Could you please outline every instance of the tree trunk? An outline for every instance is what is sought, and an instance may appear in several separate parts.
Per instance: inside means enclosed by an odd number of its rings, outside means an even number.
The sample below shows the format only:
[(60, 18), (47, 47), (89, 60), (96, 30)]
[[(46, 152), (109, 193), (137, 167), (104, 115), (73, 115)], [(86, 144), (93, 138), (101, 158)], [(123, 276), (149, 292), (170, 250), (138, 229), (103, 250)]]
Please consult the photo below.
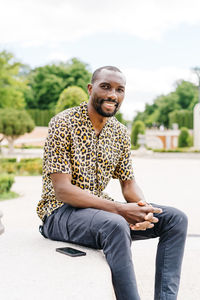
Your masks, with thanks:
[(10, 137), (7, 136), (6, 138), (8, 142), (9, 148), (9, 149), (8, 153), (11, 154), (14, 152), (14, 142), (16, 138), (14, 137), (8, 136)]

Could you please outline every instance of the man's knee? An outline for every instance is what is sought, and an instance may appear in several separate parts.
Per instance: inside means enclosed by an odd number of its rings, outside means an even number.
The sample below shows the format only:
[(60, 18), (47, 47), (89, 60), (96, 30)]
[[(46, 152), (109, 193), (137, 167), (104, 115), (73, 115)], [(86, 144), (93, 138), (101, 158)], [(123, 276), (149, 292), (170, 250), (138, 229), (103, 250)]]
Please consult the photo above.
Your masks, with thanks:
[(173, 207), (166, 207), (164, 210), (165, 213), (166, 211), (167, 220), (168, 224), (175, 230), (177, 229), (179, 231), (183, 233), (185, 233), (187, 231), (188, 219), (185, 213), (178, 209)]

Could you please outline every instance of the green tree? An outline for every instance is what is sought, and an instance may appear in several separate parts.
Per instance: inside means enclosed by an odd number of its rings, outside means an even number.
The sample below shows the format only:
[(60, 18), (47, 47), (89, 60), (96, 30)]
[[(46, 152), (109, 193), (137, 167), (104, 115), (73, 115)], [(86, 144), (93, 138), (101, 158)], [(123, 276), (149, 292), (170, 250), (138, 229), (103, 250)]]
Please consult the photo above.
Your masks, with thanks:
[(181, 109), (180, 108), (180, 106), (178, 102), (178, 98), (176, 94), (177, 93), (171, 93), (165, 96), (161, 96), (156, 99), (155, 102), (158, 108), (158, 110), (157, 121), (159, 125), (162, 124), (166, 127), (169, 127), (169, 113), (175, 110)]
[(179, 127), (179, 128), (184, 127), (188, 127), (186, 128), (192, 129), (193, 127), (193, 111), (191, 111), (187, 109), (183, 110), (176, 110), (170, 113), (169, 114), (169, 124), (172, 129), (172, 123), (177, 123)]
[(85, 91), (81, 88), (76, 86), (72, 86), (67, 88), (61, 93), (55, 109), (56, 113), (58, 113), (66, 109), (71, 107), (78, 106), (81, 102), (89, 100), (88, 99), (88, 97)]
[(21, 75), (20, 77), (20, 69), (22, 66), (22, 64), (18, 62), (15, 62), (14, 57), (11, 53), (5, 51), (1, 51), (3, 52), (0, 52), (0, 108), (5, 108), (7, 107), (19, 109), (24, 109), (25, 105), (24, 93), (27, 88), (27, 83)]
[(57, 102), (62, 91), (66, 88), (70, 86), (78, 86), (87, 92), (87, 84), (89, 83), (91, 75), (88, 69), (88, 65), (82, 62), (75, 58), (74, 58), (64, 64), (63, 63), (48, 65), (41, 67), (37, 68), (31, 72), (28, 77), (30, 89), (25, 91), (25, 97), (28, 108), (49, 109), (54, 109)]
[(8, 142), (9, 146), (10, 153), (12, 153), (14, 148), (14, 141), (20, 136), (26, 133), (26, 132), (30, 132), (34, 129), (34, 125), (35, 126), (33, 121), (27, 112), (23, 110), (18, 110), (6, 108), (4, 109), (0, 109), (0, 133), (2, 133), (4, 138), (6, 138)]
[(182, 127), (178, 138), (178, 147), (190, 147), (192, 145), (192, 141), (191, 137), (189, 133), (189, 131), (186, 127)]
[(198, 101), (198, 91), (197, 86), (190, 82), (182, 80), (181, 80), (177, 82), (177, 86), (175, 92), (178, 98), (178, 102), (179, 104), (182, 109), (188, 109), (192, 110), (194, 106)]
[(198, 91), (196, 86), (192, 82), (181, 80), (176, 83), (176, 87), (174, 91), (166, 95), (161, 95), (154, 99), (153, 104), (146, 104), (144, 112), (138, 112), (133, 121), (139, 120), (143, 121), (147, 127), (151, 127), (153, 124), (158, 126), (162, 124), (169, 129), (170, 123), (170, 114), (175, 111), (184, 110), (192, 111), (195, 105), (198, 101)]
[(131, 134), (131, 141), (132, 145), (137, 146), (138, 142), (138, 134), (144, 134), (145, 132), (145, 126), (144, 122), (143, 122), (139, 120), (137, 122), (136, 120), (133, 124)]

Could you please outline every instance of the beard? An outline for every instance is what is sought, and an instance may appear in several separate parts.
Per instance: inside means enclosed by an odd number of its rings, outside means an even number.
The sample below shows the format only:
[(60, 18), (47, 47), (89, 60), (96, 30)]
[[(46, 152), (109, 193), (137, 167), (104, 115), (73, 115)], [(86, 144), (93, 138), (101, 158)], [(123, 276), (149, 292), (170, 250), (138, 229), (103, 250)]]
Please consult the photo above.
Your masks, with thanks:
[[(119, 109), (119, 103), (117, 101), (108, 99), (96, 98), (93, 100), (93, 104), (95, 109), (101, 116), (106, 117), (110, 117), (114, 116)], [(107, 102), (114, 103), (115, 103), (115, 109), (111, 112), (105, 112), (102, 108), (102, 106), (105, 101)]]

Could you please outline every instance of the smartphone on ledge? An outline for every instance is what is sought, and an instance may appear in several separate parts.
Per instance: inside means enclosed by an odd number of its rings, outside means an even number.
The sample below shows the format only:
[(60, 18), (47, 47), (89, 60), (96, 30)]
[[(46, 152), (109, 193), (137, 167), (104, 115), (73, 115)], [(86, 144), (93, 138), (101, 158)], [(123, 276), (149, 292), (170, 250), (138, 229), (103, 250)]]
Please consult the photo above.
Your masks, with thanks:
[(81, 256), (85, 256), (86, 254), (87, 253), (82, 251), (69, 247), (63, 247), (61, 248), (56, 248), (56, 251), (67, 255), (73, 257)]

